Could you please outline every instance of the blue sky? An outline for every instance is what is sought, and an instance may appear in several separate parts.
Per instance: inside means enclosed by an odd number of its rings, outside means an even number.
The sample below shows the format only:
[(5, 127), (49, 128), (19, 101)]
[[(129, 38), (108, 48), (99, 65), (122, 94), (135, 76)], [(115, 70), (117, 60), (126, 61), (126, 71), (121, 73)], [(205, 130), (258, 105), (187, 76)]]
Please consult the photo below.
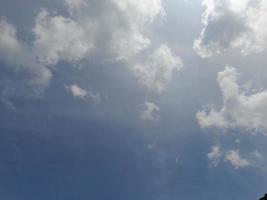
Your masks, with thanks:
[(259, 199), (267, 190), (266, 152), (267, 110), (266, 52), (267, 46), (267, 3), (263, 0), (256, 1), (248, 0), (131, 0), (44, 0), (34, 1), (0, 0), (0, 187), (0, 197), (4, 200), (70, 200), (74, 199), (85, 200), (91, 199), (100, 200), (112, 199), (143, 200), (225, 200), (244, 200)]

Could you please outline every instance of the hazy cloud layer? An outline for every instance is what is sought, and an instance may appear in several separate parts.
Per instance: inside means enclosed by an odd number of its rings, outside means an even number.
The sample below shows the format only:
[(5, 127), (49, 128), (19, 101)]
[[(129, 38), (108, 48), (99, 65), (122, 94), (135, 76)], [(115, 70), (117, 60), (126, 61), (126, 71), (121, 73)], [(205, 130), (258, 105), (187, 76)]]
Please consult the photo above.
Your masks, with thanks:
[(253, 1), (255, 0), (204, 0), (203, 2), (204, 12), (202, 16), (202, 22), (204, 26), (200, 34), (199, 38), (195, 41), (194, 46), (195, 51), (202, 57), (209, 57), (215, 54), (219, 54), (231, 49), (240, 49), (243, 55), (246, 55), (251, 53), (260, 52), (266, 49), (267, 45), (267, 2), (264, 0)]

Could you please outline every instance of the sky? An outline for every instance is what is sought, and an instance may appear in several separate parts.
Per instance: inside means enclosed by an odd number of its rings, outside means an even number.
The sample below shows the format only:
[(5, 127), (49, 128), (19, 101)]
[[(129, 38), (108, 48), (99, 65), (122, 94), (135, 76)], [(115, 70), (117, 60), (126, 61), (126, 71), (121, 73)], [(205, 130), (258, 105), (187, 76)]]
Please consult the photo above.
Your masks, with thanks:
[(257, 200), (267, 192), (267, 70), (265, 66), (267, 62), (267, 2), (263, 0), (26, 0), (0, 0), (0, 199), (7, 200), (127, 200)]

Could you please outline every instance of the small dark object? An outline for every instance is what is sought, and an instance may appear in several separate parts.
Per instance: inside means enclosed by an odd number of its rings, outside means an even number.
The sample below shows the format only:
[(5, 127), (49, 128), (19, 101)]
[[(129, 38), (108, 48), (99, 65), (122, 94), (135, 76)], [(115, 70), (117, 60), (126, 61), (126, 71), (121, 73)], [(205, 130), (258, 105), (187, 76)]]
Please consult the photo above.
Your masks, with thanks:
[(258, 200), (267, 200), (267, 194), (265, 194), (265, 196)]

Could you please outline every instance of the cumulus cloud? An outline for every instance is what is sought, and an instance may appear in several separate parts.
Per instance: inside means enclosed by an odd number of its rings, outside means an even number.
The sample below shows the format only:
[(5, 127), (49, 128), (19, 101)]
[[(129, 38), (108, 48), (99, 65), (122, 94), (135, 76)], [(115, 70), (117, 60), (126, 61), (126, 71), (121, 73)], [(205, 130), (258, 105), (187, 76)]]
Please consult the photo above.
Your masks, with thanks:
[[(149, 34), (150, 28), (157, 17), (162, 18), (164, 15), (162, 0), (108, 0), (100, 1), (78, 0), (64, 0), (67, 11), (64, 16), (55, 13), (51, 14), (46, 8), (42, 9), (37, 15), (31, 31), (34, 37), (32, 41), (28, 42), (18, 39), (15, 27), (4, 20), (1, 21), (0, 28), (0, 59), (8, 64), (16, 67), (16, 74), (21, 74), (20, 70), (29, 74), (25, 82), (39, 86), (35, 88), (46, 88), (52, 76), (50, 68), (55, 66), (61, 61), (67, 62), (73, 64), (85, 59), (89, 62), (120, 62), (126, 65), (130, 70), (134, 72), (140, 82), (145, 86), (161, 92), (170, 81), (174, 72), (179, 70), (182, 66), (180, 58), (174, 54), (167, 45), (162, 45), (156, 50), (152, 48), (153, 41)], [(148, 57), (148, 59), (142, 59), (142, 57)]]
[(93, 45), (90, 40), (90, 36), (84, 27), (82, 27), (75, 21), (69, 18), (65, 18), (62, 16), (51, 16), (46, 10), (42, 10), (36, 18), (35, 23), (35, 27), (32, 29), (35, 35), (34, 48), (37, 55), (40, 61), (48, 65), (55, 65), (59, 60), (63, 60), (69, 62), (74, 62), (80, 60), (85, 57), (86, 53), (91, 49)]
[(72, 11), (77, 9), (81, 9), (82, 6), (87, 6), (87, 3), (83, 0), (65, 0), (65, 2), (69, 9), (69, 11)]
[(161, 92), (172, 79), (174, 73), (182, 69), (183, 65), (181, 59), (177, 56), (175, 56), (168, 46), (164, 45), (162, 45), (157, 49), (142, 63), (136, 64), (134, 65), (133, 70), (139, 81), (144, 85), (151, 89)]
[[(34, 93), (28, 96), (34, 96), (39, 95), (48, 84), (50, 79), (52, 75), (49, 69), (45, 66), (38, 62), (33, 52), (33, 49), (28, 45), (19, 40), (17, 36), (17, 32), (16, 28), (5, 20), (2, 19), (0, 22), (0, 60), (6, 63), (7, 67), (1, 69), (18, 76), (11, 82), (7, 77), (3, 77), (2, 84), (6, 85), (3, 92), (2, 90), (2, 94), (4, 93), (6, 97), (15, 93), (24, 93), (27, 89), (32, 88)], [(12, 91), (15, 87), (19, 91)], [(24, 86), (24, 88), (20, 87)], [(23, 79), (20, 81), (18, 80)]]
[[(1, 59), (5, 59), (5, 61), (12, 64), (16, 64), (16, 60), (14, 58), (13, 60), (13, 55), (18, 55), (22, 53), (23, 53), (22, 47), (23, 48), (17, 38), (17, 35), (15, 27), (10, 24), (5, 20), (1, 20), (0, 25), (0, 33), (1, 37), (0, 38), (0, 47), (1, 55), (0, 53)], [(24, 57), (22, 56), (17, 56), (20, 57)]]
[[(75, 4), (82, 4), (87, 5), (87, 9), (90, 9), (90, 6), (94, 6), (98, 8), (98, 13), (92, 16), (88, 14), (88, 10), (84, 10), (78, 6), (74, 7), (79, 8), (74, 15), (72, 13), (73, 20), (75, 20), (76, 25), (84, 29), (87, 28), (83, 32), (89, 34), (92, 39), (89, 41), (93, 44), (87, 46), (92, 47), (92, 54), (97, 55), (103, 60), (111, 61), (114, 62), (121, 61), (132, 71), (133, 71), (140, 83), (149, 88), (158, 91), (162, 91), (169, 82), (170, 82), (174, 72), (179, 71), (182, 67), (182, 63), (179, 57), (175, 55), (167, 45), (162, 45), (155, 50), (147, 50), (153, 42), (146, 33), (150, 25), (152, 24), (156, 17), (164, 17), (164, 11), (161, 0), (120, 0), (104, 1), (97, 6), (89, 1), (66, 0), (70, 10)], [(75, 38), (79, 38), (81, 43), (86, 44), (87, 40), (74, 33), (72, 34)], [(147, 59), (141, 59), (140, 54), (146, 50), (146, 57), (150, 57)], [(55, 54), (56, 51), (51, 51), (51, 55), (59, 55), (64, 57), (64, 53), (59, 54)], [(79, 54), (79, 51), (73, 51), (75, 52), (83, 57), (82, 52)], [(64, 20), (60, 16), (60, 21)], [(74, 55), (74, 59), (79, 56)], [(73, 41), (71, 37), (69, 41)], [(80, 48), (80, 44), (76, 46)], [(68, 47), (65, 51), (69, 51)], [(78, 28), (72, 27), (76, 30)], [(83, 49), (87, 50), (88, 48)], [(64, 45), (56, 45), (60, 46)]]
[[(48, 60), (58, 60), (60, 56), (62, 60), (71, 59), (75, 60), (84, 57), (88, 53), (88, 49), (92, 49), (92, 54), (99, 54), (100, 60), (115, 61), (123, 61), (136, 76), (140, 83), (147, 87), (158, 91), (162, 91), (171, 79), (174, 72), (182, 68), (182, 63), (179, 57), (175, 55), (167, 45), (161, 45), (157, 50), (147, 51), (146, 56), (150, 57), (144, 61), (138, 55), (149, 48), (153, 42), (146, 33), (148, 27), (152, 24), (156, 17), (160, 17), (164, 16), (164, 10), (161, 0), (120, 0), (104, 1), (98, 4), (89, 1), (75, 0), (66, 0), (69, 10), (76, 9), (76, 13), (71, 15), (73, 19), (66, 19), (61, 16), (50, 18), (47, 13), (40, 14), (41, 18), (50, 19), (48, 25), (45, 22), (45, 26), (48, 33), (55, 32), (55, 36), (51, 39), (47, 37), (45, 31), (37, 31), (40, 35), (44, 35), (45, 40), (41, 44), (39, 49), (45, 51), (44, 55), (50, 55)], [(96, 7), (99, 11), (94, 15), (89, 15), (88, 10), (91, 6)], [(58, 40), (63, 31), (71, 33), (70, 38), (62, 37)], [(44, 47), (48, 44), (49, 51), (46, 51)], [(86, 5), (86, 10), (79, 5)], [(49, 43), (55, 44), (53, 49)], [(42, 21), (37, 18), (37, 22)], [(64, 48), (66, 46), (71, 48)], [(90, 40), (87, 39), (89, 36)]]
[(111, 46), (113, 51), (116, 52), (117, 59), (120, 60), (126, 60), (137, 54), (143, 50), (150, 46), (151, 42), (148, 38), (145, 37), (137, 31), (133, 29), (134, 30), (125, 31), (119, 30), (114, 32), (113, 37), (111, 42), (112, 44)]
[(202, 16), (202, 22), (204, 26), (198, 39), (194, 43), (194, 48), (199, 55), (203, 57), (209, 57), (213, 55), (222, 53), (230, 49), (240, 49), (244, 55), (257, 52), (260, 52), (266, 49), (267, 45), (267, 2), (264, 0), (253, 1), (255, 0), (203, 0), (204, 12)]
[(136, 21), (136, 23), (140, 23), (143, 24), (147, 22), (148, 21), (153, 21), (154, 17), (160, 14), (164, 14), (164, 10), (162, 6), (162, 0), (112, 0), (113, 3), (118, 6), (119, 9), (124, 11), (128, 16), (130, 19)]
[(144, 120), (145, 121), (158, 121), (160, 118), (160, 113), (159, 115), (160, 109), (155, 103), (151, 102), (146, 102), (141, 106), (140, 115), (140, 119)]
[[(111, 60), (115, 61), (122, 60), (127, 61), (135, 56), (142, 51), (152, 45), (149, 36), (145, 34), (157, 16), (163, 16), (164, 10), (162, 4), (162, 0), (139, 0), (135, 1), (131, 0), (126, 0), (122, 1), (118, 0), (106, 0), (99, 2), (83, 0), (65, 0), (73, 22), (86, 33), (86, 37), (80, 40), (85, 44), (89, 41), (84, 40), (88, 37), (92, 38), (91, 42), (94, 47), (94, 54), (98, 54), (97, 56), (105, 60)], [(81, 38), (77, 35), (73, 34), (75, 38)], [(62, 20), (62, 16), (59, 16)]]
[(230, 149), (232, 150), (222, 149), (223, 148), (219, 145), (214, 145), (216, 146), (212, 146), (211, 150), (207, 155), (208, 159), (213, 167), (217, 167), (219, 164), (223, 162), (228, 163), (236, 169), (238, 169), (248, 167), (254, 167), (258, 166), (259, 162), (263, 160), (263, 158), (261, 154), (256, 150), (252, 152), (246, 154), (246, 156), (241, 156), (240, 151), (239, 149)]
[(86, 91), (88, 90), (82, 88), (77, 84), (76, 83), (69, 86), (65, 86), (66, 89), (71, 93), (73, 97), (83, 99), (85, 100), (88, 99), (94, 102), (95, 103), (99, 103), (100, 101), (100, 95), (98, 93), (94, 93), (90, 91)]
[(85, 98), (87, 95), (87, 91), (84, 89), (83, 89), (76, 84), (72, 84), (74, 85), (66, 86), (67, 91), (68, 89), (74, 97), (83, 98)]
[(247, 89), (241, 89), (241, 87), (238, 83), (239, 74), (235, 68), (227, 66), (224, 71), (218, 73), (217, 80), (221, 89), (223, 98), (223, 105), (221, 109), (217, 109), (212, 106), (206, 106), (203, 110), (198, 112), (196, 116), (199, 123), (202, 127), (208, 127), (233, 128), (242, 128), (252, 130), (262, 131), (267, 129), (267, 91), (265, 90), (257, 93), (253, 93)]
[(247, 167), (251, 165), (250, 161), (246, 159), (241, 157), (239, 151), (240, 150), (231, 150), (227, 152), (225, 157), (225, 161), (228, 162), (236, 169)]
[(222, 156), (221, 147), (216, 145), (217, 146), (213, 146), (210, 152), (209, 152), (207, 156), (208, 156), (208, 158), (212, 163), (212, 165), (217, 166)]

